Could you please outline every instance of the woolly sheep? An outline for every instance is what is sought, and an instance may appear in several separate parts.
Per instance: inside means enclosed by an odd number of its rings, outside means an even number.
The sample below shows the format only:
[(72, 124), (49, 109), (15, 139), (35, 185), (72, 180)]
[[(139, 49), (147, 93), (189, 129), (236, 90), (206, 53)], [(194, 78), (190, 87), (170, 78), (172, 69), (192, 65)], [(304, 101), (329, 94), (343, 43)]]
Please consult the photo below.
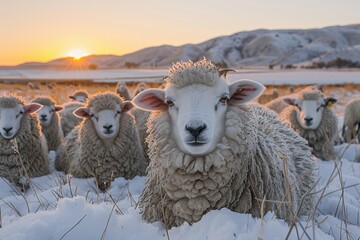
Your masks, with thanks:
[(63, 109), (60, 113), (61, 123), (61, 127), (65, 138), (69, 134), (73, 128), (77, 126), (81, 123), (82, 119), (77, 117), (73, 114), (73, 111), (80, 107), (84, 106), (84, 103), (78, 102), (71, 102), (63, 105)]
[(45, 137), (49, 150), (53, 150), (56, 151), (64, 137), (62, 129), (60, 123), (60, 115), (57, 113), (63, 109), (61, 106), (56, 106), (54, 100), (49, 97), (38, 97), (30, 101), (36, 103), (43, 105), (37, 112), (38, 117), (41, 126), (41, 130)]
[(291, 127), (301, 136), (308, 141), (309, 146), (312, 147), (313, 154), (317, 157), (326, 160), (335, 158), (334, 142), (338, 135), (337, 122), (337, 117), (333, 110), (329, 108), (338, 100), (331, 98), (325, 98), (323, 93), (316, 89), (306, 91), (302, 91), (293, 98), (284, 98), (283, 101), (290, 105), (279, 115), (284, 119), (289, 120)]
[(64, 144), (60, 146), (57, 152), (55, 166), (57, 170), (63, 170), (70, 173), (75, 177), (83, 178), (94, 177), (99, 188), (104, 191), (109, 187), (113, 178), (122, 176), (126, 179), (130, 179), (139, 174), (144, 176), (145, 168), (143, 154), (137, 130), (132, 116), (126, 112), (133, 107), (131, 102), (121, 100), (117, 95), (110, 93), (105, 93), (92, 96), (88, 101), (86, 107), (81, 107), (75, 110), (74, 114), (84, 118), (83, 122), (69, 133)]
[(279, 114), (281, 114), (282, 111), (289, 106), (284, 100), (285, 98), (289, 98), (296, 97), (298, 93), (299, 94), (304, 91), (307, 91), (315, 89), (319, 89), (319, 86), (315, 85), (311, 85), (297, 92), (289, 95), (277, 98), (271, 101), (266, 103), (264, 106), (274, 111)]
[(42, 145), (43, 141), (40, 130), (38, 121), (36, 116), (31, 114), (39, 109), (42, 105), (34, 103), (25, 105), (24, 101), (20, 98), (15, 96), (8, 95), (6, 96), (0, 96), (0, 176), (4, 177), (16, 185), (22, 190), (27, 190), (29, 186), (28, 178), (46, 175), (49, 171), (49, 161), (47, 152), (45, 152), (46, 146)]
[(352, 100), (350, 103), (349, 102), (345, 108), (344, 118), (344, 122), (342, 130), (343, 137), (345, 142), (349, 143), (355, 139), (357, 138), (360, 143), (360, 135), (358, 130), (356, 129), (360, 127), (360, 99), (354, 99), (356, 100)]
[[(314, 183), (313, 171), (315, 167), (311, 152), (304, 139), (279, 119), (275, 113), (257, 104), (244, 104), (260, 95), (264, 88), (261, 84), (248, 80), (240, 80), (228, 85), (215, 65), (205, 59), (198, 62), (179, 62), (170, 67), (166, 89), (147, 89), (136, 96), (132, 102), (138, 107), (152, 112), (148, 122), (148, 137), (150, 164), (147, 170), (148, 178), (139, 202), (143, 218), (150, 222), (163, 221), (166, 227), (178, 226), (185, 221), (191, 223), (198, 221), (208, 211), (225, 207), (237, 212), (249, 213), (259, 218), (262, 214), (261, 205), (264, 198), (264, 212), (273, 211), (281, 218), (290, 219), (291, 213), (308, 214), (312, 208), (312, 196), (305, 196)], [(304, 196), (303, 205), (299, 204)], [(279, 201), (289, 202), (283, 205)]]
[(141, 92), (148, 88), (147, 84), (142, 82), (140, 83), (138, 83), (133, 92), (133, 97), (134, 97)]
[(73, 93), (73, 94), (68, 96), (68, 98), (72, 99), (72, 101), (85, 103), (88, 98), (89, 95), (87, 91), (83, 90), (78, 90)]
[(277, 89), (273, 89), (271, 93), (263, 93), (260, 97), (259, 95), (258, 102), (258, 103), (263, 105), (279, 97), (279, 93)]
[(116, 93), (125, 100), (130, 100), (131, 102), (132, 96), (131, 98), (131, 94), (125, 82), (118, 82), (115, 89)]

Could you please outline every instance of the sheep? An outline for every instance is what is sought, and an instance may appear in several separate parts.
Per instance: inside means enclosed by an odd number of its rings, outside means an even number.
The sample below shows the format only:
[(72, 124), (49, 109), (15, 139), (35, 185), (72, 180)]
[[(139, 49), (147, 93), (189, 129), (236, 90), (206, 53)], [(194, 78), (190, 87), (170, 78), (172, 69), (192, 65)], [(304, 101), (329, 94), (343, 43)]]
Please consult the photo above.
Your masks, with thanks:
[(66, 138), (64, 144), (61, 144), (56, 154), (55, 166), (57, 170), (61, 170), (69, 173), (76, 177), (83, 178), (94, 177), (99, 188), (103, 191), (109, 188), (112, 180), (116, 177), (123, 177), (126, 179), (130, 179), (137, 175), (144, 175), (146, 167), (144, 163), (143, 154), (137, 129), (133, 117), (127, 113), (133, 106), (131, 102), (127, 101), (122, 101), (120, 97), (111, 93), (103, 93), (92, 96), (88, 101), (85, 107), (81, 107), (75, 110), (74, 114), (84, 119), (81, 124), (73, 129)]
[(279, 97), (279, 93), (277, 89), (273, 89), (273, 91), (271, 93), (263, 94), (258, 98), (258, 103), (263, 105)]
[[(143, 219), (149, 222), (162, 221), (167, 228), (180, 225), (184, 222), (193, 223), (200, 220), (203, 215), (211, 210), (225, 207), (237, 212), (249, 213), (259, 218), (263, 212), (274, 211), (278, 217), (288, 219), (298, 211), (300, 215), (310, 213), (313, 205), (312, 196), (306, 194), (314, 183), (314, 174), (315, 162), (305, 140), (279, 119), (277, 114), (255, 103), (245, 104), (259, 96), (265, 87), (261, 84), (250, 80), (239, 80), (230, 84), (225, 81), (222, 72), (207, 59), (196, 62), (178, 62), (170, 68), (165, 89), (148, 89), (138, 94), (132, 101), (136, 107), (152, 112), (148, 122), (148, 138), (150, 163), (147, 169), (147, 180), (139, 201)], [(289, 202), (285, 205), (278, 202)], [(300, 204), (302, 197), (304, 202)]]
[(49, 161), (47, 153), (44, 151), (48, 148), (42, 144), (44, 139), (41, 136), (39, 124), (37, 117), (31, 114), (41, 108), (41, 105), (36, 103), (25, 104), (24, 100), (16, 96), (10, 95), (0, 96), (0, 176), (5, 178), (16, 185), (23, 191), (27, 190), (29, 187), (29, 178), (45, 175), (49, 172)]
[(288, 105), (283, 99), (291, 97), (295, 97), (297, 94), (303, 92), (301, 91), (306, 91), (314, 89), (319, 89), (319, 86), (317, 85), (311, 85), (295, 93), (285, 96), (277, 98), (266, 103), (264, 106), (274, 111), (279, 114), (286, 108), (288, 107)]
[(63, 108), (60, 106), (56, 106), (54, 100), (49, 97), (37, 97), (30, 102), (41, 104), (42, 105), (41, 109), (37, 111), (38, 118), (41, 126), (41, 130), (45, 137), (49, 150), (53, 150), (56, 151), (64, 137), (62, 129), (60, 123), (60, 117), (57, 112), (61, 111)]
[(61, 126), (63, 133), (64, 137), (65, 137), (71, 132), (73, 128), (77, 126), (81, 123), (82, 119), (77, 117), (73, 114), (73, 111), (80, 107), (84, 106), (84, 103), (80, 102), (70, 102), (63, 105), (63, 109), (60, 113), (61, 122)]
[(118, 82), (115, 89), (116, 93), (125, 100), (127, 100), (131, 101), (132, 97), (130, 92), (125, 82)]
[(296, 95), (296, 97), (282, 99), (284, 102), (291, 105), (284, 109), (280, 115), (282, 118), (289, 121), (292, 128), (301, 136), (308, 141), (309, 146), (312, 147), (313, 154), (317, 157), (326, 160), (335, 158), (334, 143), (338, 135), (337, 122), (337, 117), (333, 110), (329, 108), (338, 101), (332, 97), (325, 98), (323, 93), (317, 89), (309, 89), (306, 91), (302, 91)]
[(134, 97), (139, 93), (143, 91), (148, 88), (147, 84), (142, 82), (140, 83), (138, 83), (133, 92), (133, 95), (132, 96)]
[(346, 105), (344, 115), (344, 121), (342, 130), (342, 134), (345, 142), (348, 143), (352, 141), (357, 138), (360, 143), (359, 126), (360, 128), (360, 99), (355, 99)]
[(73, 94), (68, 96), (68, 98), (72, 99), (72, 101), (85, 103), (88, 98), (89, 95), (87, 91), (83, 90), (78, 90), (73, 93)]

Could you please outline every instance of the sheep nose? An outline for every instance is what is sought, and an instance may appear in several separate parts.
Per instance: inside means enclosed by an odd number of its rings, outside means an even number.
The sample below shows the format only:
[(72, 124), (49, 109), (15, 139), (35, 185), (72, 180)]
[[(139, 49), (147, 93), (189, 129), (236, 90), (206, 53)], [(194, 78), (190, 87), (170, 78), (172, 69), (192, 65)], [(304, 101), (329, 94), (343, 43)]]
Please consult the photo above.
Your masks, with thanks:
[(311, 124), (311, 123), (313, 119), (314, 118), (309, 117), (305, 117), (307, 118), (304, 118), (306, 124)]
[(13, 128), (14, 127), (5, 128), (4, 126), (3, 130), (7, 133), (9, 133)]
[(206, 124), (202, 124), (204, 125), (196, 126), (187, 126), (186, 124), (185, 129), (188, 131), (195, 137), (199, 136), (206, 128), (207, 127)]
[(47, 115), (40, 115), (42, 119), (46, 119)]
[(102, 127), (109, 131), (113, 126), (114, 125), (105, 125)]

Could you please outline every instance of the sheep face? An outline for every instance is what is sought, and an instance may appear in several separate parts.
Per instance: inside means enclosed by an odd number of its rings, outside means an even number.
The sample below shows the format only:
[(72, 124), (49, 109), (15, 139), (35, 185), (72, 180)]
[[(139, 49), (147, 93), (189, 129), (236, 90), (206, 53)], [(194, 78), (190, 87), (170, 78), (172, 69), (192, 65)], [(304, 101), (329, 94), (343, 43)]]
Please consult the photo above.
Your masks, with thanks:
[(10, 139), (14, 137), (17, 133), (20, 128), (21, 124), (21, 120), (24, 114), (26, 114), (34, 112), (38, 110), (41, 106), (40, 104), (32, 103), (33, 104), (26, 105), (24, 106), (20, 104), (13, 108), (1, 108), (0, 111), (0, 132), (2, 136), (6, 139)]
[(140, 92), (145, 90), (146, 89), (146, 85), (144, 84), (139, 84), (138, 87), (138, 89)]
[(120, 83), (118, 86), (118, 91), (121, 92), (125, 92), (126, 91), (126, 87), (125, 83)]
[(336, 99), (332, 98), (321, 98), (321, 97), (316, 100), (305, 100), (294, 98), (285, 98), (284, 100), (287, 104), (292, 105), (296, 107), (296, 113), (297, 119), (302, 128), (307, 129), (313, 129), (311, 130), (317, 129), (320, 124), (322, 120), (323, 114), (324, 109), (337, 101)]
[(132, 106), (131, 102), (126, 101), (116, 105), (115, 109), (104, 109), (100, 111), (96, 112), (93, 107), (83, 107), (79, 108), (74, 111), (75, 116), (86, 118), (90, 118), (92, 122), (96, 132), (99, 137), (100, 138), (106, 141), (114, 139), (117, 135), (119, 131), (120, 125), (120, 121), (121, 113), (124, 113), (130, 110)]
[(49, 106), (43, 105), (40, 110), (37, 112), (38, 118), (40, 122), (41, 126), (46, 127), (50, 125), (51, 121), (53, 116), (56, 111), (61, 111), (63, 108), (59, 106)]
[(171, 120), (171, 136), (182, 152), (195, 156), (205, 155), (215, 150), (217, 144), (224, 135), (225, 129), (225, 117), (228, 104), (243, 104), (253, 99), (261, 94), (264, 88), (261, 84), (248, 80), (240, 80), (229, 85), (223, 80), (219, 79), (213, 86), (209, 86), (202, 84), (192, 84), (179, 88), (169, 85), (164, 90), (158, 89), (148, 89), (138, 94), (133, 101), (134, 105), (142, 109), (149, 111), (167, 111)]

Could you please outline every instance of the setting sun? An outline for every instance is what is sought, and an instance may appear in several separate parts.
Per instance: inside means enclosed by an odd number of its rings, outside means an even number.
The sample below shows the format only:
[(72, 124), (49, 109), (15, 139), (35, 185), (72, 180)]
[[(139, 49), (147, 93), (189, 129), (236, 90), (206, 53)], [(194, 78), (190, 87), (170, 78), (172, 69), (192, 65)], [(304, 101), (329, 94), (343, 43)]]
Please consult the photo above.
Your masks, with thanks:
[(78, 60), (85, 56), (89, 55), (89, 53), (83, 50), (77, 49), (72, 51), (67, 55), (71, 57), (72, 57), (76, 60)]

